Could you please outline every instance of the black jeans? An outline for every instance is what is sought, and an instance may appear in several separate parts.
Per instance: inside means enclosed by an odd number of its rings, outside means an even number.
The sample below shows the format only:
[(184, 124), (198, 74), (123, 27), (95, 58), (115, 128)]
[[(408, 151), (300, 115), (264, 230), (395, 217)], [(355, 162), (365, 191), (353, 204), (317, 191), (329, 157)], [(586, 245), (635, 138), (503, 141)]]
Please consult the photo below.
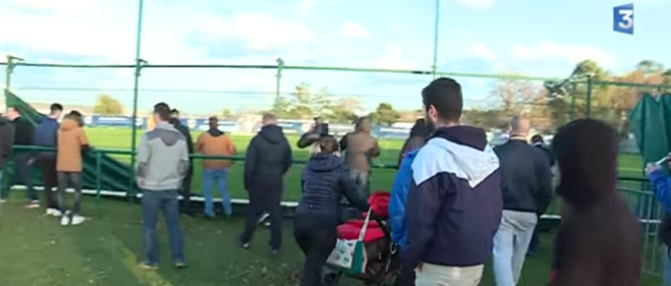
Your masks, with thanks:
[(57, 180), (56, 161), (56, 156), (52, 154), (43, 154), (39, 159), (39, 163), (41, 170), (42, 174), (42, 178), (44, 185), (44, 192), (46, 207), (55, 209), (59, 207), (53, 194), (54, 190), (57, 186), (58, 178)]
[(241, 243), (250, 243), (256, 228), (259, 216), (263, 214), (263, 212), (268, 212), (271, 225), (270, 228), (270, 245), (273, 250), (278, 250), (281, 246), (282, 241), (281, 204), (281, 190), (267, 190), (255, 190), (249, 192), (249, 209), (247, 210), (245, 228), (241, 237)]
[(334, 221), (314, 216), (297, 214), (294, 220), (294, 236), (306, 259), (304, 264), (300, 286), (319, 286), (322, 282), (322, 271), (330, 254), (335, 246), (337, 239), (337, 226)]
[(57, 176), (58, 178), (57, 199), (58, 205), (58, 209), (62, 211), (66, 211), (64, 199), (65, 193), (67, 187), (70, 186), (74, 189), (74, 202), (72, 210), (72, 215), (79, 215), (81, 206), (82, 177), (82, 172), (58, 172)]
[(184, 213), (190, 213), (191, 188), (192, 179), (193, 175), (193, 165), (191, 164), (187, 172), (187, 173), (182, 182), (182, 184), (179, 190), (179, 194), (182, 196), (181, 207), (181, 211)]

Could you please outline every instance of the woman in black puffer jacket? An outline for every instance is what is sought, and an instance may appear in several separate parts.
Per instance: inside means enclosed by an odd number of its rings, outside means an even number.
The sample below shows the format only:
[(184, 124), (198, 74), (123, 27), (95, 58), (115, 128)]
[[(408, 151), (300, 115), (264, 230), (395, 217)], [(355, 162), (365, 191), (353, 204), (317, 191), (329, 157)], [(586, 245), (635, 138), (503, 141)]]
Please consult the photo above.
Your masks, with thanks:
[(358, 194), (356, 186), (349, 176), (339, 156), (338, 143), (336, 139), (330, 136), (326, 136), (319, 139), (316, 154), (309, 159), (302, 173), (302, 189), (303, 193), (297, 207), (294, 222), (294, 235), (297, 243), (306, 257), (300, 286), (316, 286), (321, 284), (321, 271), (336, 243), (337, 237), (337, 227), (340, 217), (340, 202), (344, 195), (356, 208), (363, 212), (369, 209), (367, 201)]

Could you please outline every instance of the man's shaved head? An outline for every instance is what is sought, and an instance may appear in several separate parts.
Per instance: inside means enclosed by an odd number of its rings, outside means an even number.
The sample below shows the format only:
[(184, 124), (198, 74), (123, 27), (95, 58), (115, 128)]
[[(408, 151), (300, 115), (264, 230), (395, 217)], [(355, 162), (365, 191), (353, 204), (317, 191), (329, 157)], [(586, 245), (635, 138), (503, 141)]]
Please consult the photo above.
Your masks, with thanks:
[(526, 136), (529, 134), (530, 128), (530, 122), (528, 119), (517, 116), (515, 116), (511, 119), (510, 124), (510, 131), (511, 135)]
[(263, 125), (276, 124), (277, 124), (277, 118), (274, 114), (270, 113), (264, 113), (262, 117), (262, 121)]

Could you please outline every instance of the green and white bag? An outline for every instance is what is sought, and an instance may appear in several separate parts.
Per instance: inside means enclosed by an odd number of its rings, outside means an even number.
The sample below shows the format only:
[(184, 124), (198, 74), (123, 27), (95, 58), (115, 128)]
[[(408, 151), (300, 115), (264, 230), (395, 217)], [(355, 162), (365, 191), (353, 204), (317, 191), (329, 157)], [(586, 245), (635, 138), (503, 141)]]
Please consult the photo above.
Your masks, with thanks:
[(338, 239), (334, 248), (327, 260), (328, 265), (341, 269), (350, 274), (357, 275), (365, 272), (368, 260), (363, 240), (368, 227), (368, 224), (370, 220), (371, 211), (369, 210), (365, 218), (364, 224), (357, 240), (350, 240)]

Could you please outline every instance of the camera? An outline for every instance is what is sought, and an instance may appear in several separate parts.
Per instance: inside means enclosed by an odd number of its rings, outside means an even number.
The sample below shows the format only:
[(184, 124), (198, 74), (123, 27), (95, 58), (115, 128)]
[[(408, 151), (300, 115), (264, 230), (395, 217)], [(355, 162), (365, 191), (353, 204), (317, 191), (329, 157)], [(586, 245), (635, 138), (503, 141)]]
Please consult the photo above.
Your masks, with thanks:
[(315, 125), (313, 132), (315, 134), (317, 134), (321, 136), (327, 136), (329, 133), (329, 127), (327, 123), (319, 123)]

